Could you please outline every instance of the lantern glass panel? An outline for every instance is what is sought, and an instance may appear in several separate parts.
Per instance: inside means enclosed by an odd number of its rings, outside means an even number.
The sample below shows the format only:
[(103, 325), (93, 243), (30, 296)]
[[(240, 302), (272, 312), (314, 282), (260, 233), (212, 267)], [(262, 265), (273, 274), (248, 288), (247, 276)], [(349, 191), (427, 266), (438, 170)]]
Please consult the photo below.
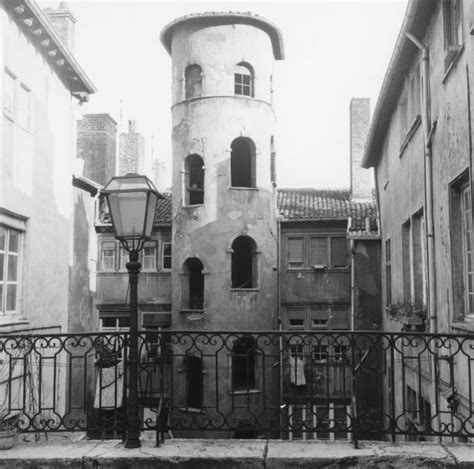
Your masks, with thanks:
[(113, 221), (116, 237), (121, 238), (137, 238), (144, 237), (145, 219), (147, 204), (147, 196), (146, 192), (124, 192), (122, 193), (113, 193), (108, 195), (109, 206)]
[(155, 212), (155, 210), (158, 198), (156, 194), (152, 192), (149, 192), (148, 195), (147, 211), (146, 218), (147, 216), (145, 230), (144, 234), (146, 238), (151, 238), (152, 231)]

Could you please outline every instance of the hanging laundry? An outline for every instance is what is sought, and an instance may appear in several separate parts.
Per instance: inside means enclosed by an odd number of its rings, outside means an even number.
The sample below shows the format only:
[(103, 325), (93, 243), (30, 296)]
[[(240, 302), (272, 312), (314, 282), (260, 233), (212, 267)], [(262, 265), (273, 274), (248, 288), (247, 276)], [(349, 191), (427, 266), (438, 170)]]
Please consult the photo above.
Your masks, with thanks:
[(306, 385), (306, 382), (304, 370), (304, 361), (302, 357), (294, 356), (290, 355), (290, 382), (298, 386), (302, 386)]

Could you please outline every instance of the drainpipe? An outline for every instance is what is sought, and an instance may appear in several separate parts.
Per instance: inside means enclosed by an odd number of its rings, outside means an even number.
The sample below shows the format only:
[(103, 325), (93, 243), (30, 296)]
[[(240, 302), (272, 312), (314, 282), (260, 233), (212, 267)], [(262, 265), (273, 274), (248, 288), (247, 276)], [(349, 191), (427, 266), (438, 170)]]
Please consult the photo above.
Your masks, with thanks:
[[(282, 332), (281, 307), (281, 237), (281, 222), (278, 216), (277, 219), (277, 306), (278, 328), (279, 332)], [(284, 405), (282, 401), (283, 393), (283, 341), (280, 333), (279, 338), (279, 402), (280, 424), (280, 428), (283, 428), (283, 420), (282, 410)], [(280, 433), (280, 438), (283, 438), (283, 432)]]
[[(407, 32), (406, 37), (422, 52), (422, 73), (423, 87), (422, 116), (425, 158), (425, 193), (426, 215), (426, 228), (428, 259), (429, 305), (429, 332), (433, 334), (438, 333), (437, 314), (436, 277), (434, 234), (433, 207), (432, 148), (432, 140), (436, 126), (436, 122), (431, 127), (430, 115), (429, 66), (429, 49), (411, 34)], [(434, 421), (435, 431), (439, 431), (441, 427), (441, 418), (437, 404), (437, 397), (438, 391), (436, 385), (438, 381), (437, 376), (437, 355), (435, 350), (434, 355), (431, 361), (432, 385), (432, 401), (431, 405), (433, 412), (437, 417)], [(441, 435), (438, 441), (442, 441)]]
[(421, 50), (422, 54), (422, 71), (423, 87), (422, 114), (423, 131), (425, 150), (425, 190), (427, 243), (428, 257), (429, 304), (429, 324), (431, 333), (437, 333), (438, 329), (437, 325), (436, 280), (435, 251), (434, 240), (433, 203), (432, 157), (431, 147), (433, 134), (430, 123), (430, 103), (429, 80), (429, 49), (410, 33), (405, 33), (409, 40)]
[[(355, 257), (354, 250), (355, 246), (354, 239), (350, 237), (350, 248), (351, 258), (350, 262), (351, 276), (351, 312), (350, 310), (351, 318), (351, 331), (353, 332), (355, 329), (355, 268)], [(348, 237), (350, 236), (350, 232), (352, 223), (352, 218), (349, 216), (347, 232)]]

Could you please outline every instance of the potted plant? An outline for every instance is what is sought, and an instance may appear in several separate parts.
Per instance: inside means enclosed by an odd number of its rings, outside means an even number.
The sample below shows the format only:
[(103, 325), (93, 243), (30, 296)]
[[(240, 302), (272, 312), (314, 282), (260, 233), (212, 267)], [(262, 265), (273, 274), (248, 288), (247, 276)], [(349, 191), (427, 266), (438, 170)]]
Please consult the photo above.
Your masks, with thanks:
[(403, 324), (403, 329), (413, 331), (424, 330), (426, 315), (426, 306), (420, 302), (404, 301), (390, 305), (388, 312), (392, 319)]
[(16, 428), (17, 416), (9, 416), (6, 409), (0, 409), (0, 450), (4, 450), (12, 448), (14, 440), (16, 433)]

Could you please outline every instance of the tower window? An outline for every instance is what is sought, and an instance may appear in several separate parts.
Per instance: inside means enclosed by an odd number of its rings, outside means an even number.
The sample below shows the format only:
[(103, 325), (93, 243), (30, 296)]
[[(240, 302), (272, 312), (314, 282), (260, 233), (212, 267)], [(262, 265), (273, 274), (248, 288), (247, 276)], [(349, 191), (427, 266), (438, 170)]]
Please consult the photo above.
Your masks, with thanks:
[(186, 205), (198, 205), (204, 203), (204, 166), (202, 158), (198, 155), (194, 154), (187, 157), (185, 163), (185, 184), (186, 188), (185, 201)]
[(184, 309), (202, 310), (204, 303), (204, 285), (203, 266), (200, 260), (196, 258), (190, 258), (185, 261), (183, 268), (182, 287), (182, 304)]
[(256, 183), (255, 158), (255, 146), (252, 140), (243, 137), (239, 137), (234, 140), (231, 145), (231, 187), (255, 187)]
[(232, 353), (232, 386), (233, 390), (247, 390), (255, 387), (255, 359), (256, 343), (253, 337), (247, 335), (240, 338), (234, 342)]
[(186, 376), (187, 380), (186, 385), (186, 403), (187, 407), (199, 409), (203, 404), (203, 370), (202, 361), (199, 357), (191, 356), (185, 356), (185, 362)]
[(236, 288), (240, 289), (247, 288), (253, 288), (257, 285), (256, 276), (256, 245), (253, 239), (247, 236), (240, 236), (235, 239), (232, 245), (232, 288)]
[(239, 63), (235, 68), (234, 77), (234, 91), (236, 95), (241, 95), (245, 96), (254, 97), (254, 77), (252, 68), (247, 64), (243, 63)]
[(200, 97), (202, 93), (202, 70), (200, 66), (196, 64), (192, 64), (187, 67), (185, 71), (185, 99), (188, 99)]

